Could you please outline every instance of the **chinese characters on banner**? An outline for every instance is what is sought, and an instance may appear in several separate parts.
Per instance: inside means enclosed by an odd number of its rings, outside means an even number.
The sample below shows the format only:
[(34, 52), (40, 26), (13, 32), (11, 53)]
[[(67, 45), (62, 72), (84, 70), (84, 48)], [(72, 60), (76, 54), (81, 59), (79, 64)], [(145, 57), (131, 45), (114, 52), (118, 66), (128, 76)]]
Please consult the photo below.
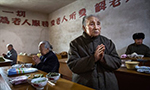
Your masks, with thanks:
[[(26, 17), (26, 12), (24, 11), (18, 11), (14, 12), (10, 11), (4, 11), (4, 10), (1, 12), (13, 14), (16, 13), (16, 17), (17, 16), (19, 17), (12, 18), (11, 21), (7, 19), (9, 18), (6, 16), (0, 16), (0, 23), (7, 24), (13, 23), (15, 25), (23, 25), (25, 24), (29, 26), (39, 26), (48, 27), (49, 25), (48, 21), (33, 20), (30, 22), (29, 23), (28, 19), (26, 19), (23, 21), (22, 22), (20, 17)], [(50, 20), (51, 26), (58, 25), (59, 25), (64, 22), (68, 22), (70, 20), (75, 20), (78, 13), (79, 17), (80, 18), (86, 15), (86, 10), (87, 9), (83, 8), (81, 9), (77, 12), (75, 12), (75, 11), (70, 14), (68, 19), (67, 16), (64, 15), (63, 17), (59, 17), (55, 20), (51, 20), (51, 22)], [(95, 4), (95, 13), (102, 11), (100, 10), (105, 10), (107, 8), (106, 5), (106, 3), (107, 5), (106, 0), (104, 0), (100, 2)], [(110, 5), (108, 6), (112, 7), (116, 7), (120, 5), (121, 5), (121, 0), (110, 0), (109, 3)], [(125, 0), (126, 4), (129, 0)]]
[[(64, 15), (63, 18), (58, 17), (56, 20), (51, 20), (51, 26), (53, 26), (57, 24), (58, 25), (61, 23), (66, 22), (70, 20), (72, 20), (76, 19), (76, 17), (77, 13), (75, 11), (69, 15), (69, 19), (65, 17), (67, 16)], [(79, 13), (79, 18), (81, 18), (81, 17), (86, 15), (86, 9), (85, 8), (81, 8), (83, 9), (79, 10), (78, 15)]]
[[(76, 19), (76, 17), (77, 13), (75, 12), (74, 12), (69, 15), (69, 19), (67, 18), (66, 18), (65, 14), (62, 18), (58, 17), (56, 20), (52, 20), (50, 21), (51, 25), (52, 26), (56, 25), (60, 25), (60, 23), (66, 22), (72, 19)], [(106, 5), (106, 0), (104, 0), (100, 2), (95, 4), (95, 11), (96, 13), (102, 11), (100, 10), (105, 10), (107, 8)], [(110, 6), (115, 7), (119, 6), (120, 4), (121, 6), (121, 0), (110, 0), (109, 2)], [(81, 8), (83, 9), (79, 10), (78, 15), (79, 13), (79, 18), (81, 18), (81, 17), (86, 15), (86, 9), (85, 8)], [(125, 0), (126, 4), (129, 0)]]
[[(25, 19), (24, 22), (23, 20), (21, 24), (21, 18), (17, 18), (20, 17), (25, 17), (26, 16), (26, 12), (24, 11), (17, 11), (15, 12), (17, 14), (15, 15), (19, 17), (15, 18), (12, 18), (11, 20), (14, 25), (22, 25), (26, 24), (30, 26), (39, 26), (48, 27), (49, 24), (48, 21), (32, 20), (32, 22), (29, 22), (28, 19)], [(4, 16), (0, 16), (0, 23), (6, 24), (10, 24), (10, 20), (8, 20), (8, 17)], [(4, 10), (1, 12), (7, 13), (14, 14), (14, 12), (10, 11), (4, 11)]]
[[(105, 1), (107, 0), (104, 0), (98, 3), (96, 3), (95, 7), (95, 11), (96, 13), (102, 11), (100, 10), (105, 10), (106, 8), (106, 2)], [(110, 0), (109, 4), (110, 2), (110, 6), (115, 7), (119, 6), (121, 4), (121, 0)], [(127, 3), (129, 0), (124, 1)]]

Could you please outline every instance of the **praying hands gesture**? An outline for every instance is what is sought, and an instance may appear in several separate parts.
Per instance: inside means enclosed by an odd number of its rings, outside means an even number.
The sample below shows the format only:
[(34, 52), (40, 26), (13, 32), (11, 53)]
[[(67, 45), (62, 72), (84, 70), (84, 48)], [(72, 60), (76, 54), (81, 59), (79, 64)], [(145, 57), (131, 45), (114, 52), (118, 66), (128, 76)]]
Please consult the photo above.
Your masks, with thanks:
[(99, 61), (100, 60), (102, 62), (104, 62), (103, 56), (104, 57), (105, 46), (102, 44), (100, 45), (98, 45), (95, 52), (94, 56), (95, 58), (95, 62)]
[(40, 58), (36, 55), (35, 54), (32, 58), (33, 61), (37, 64), (39, 64), (41, 62)]

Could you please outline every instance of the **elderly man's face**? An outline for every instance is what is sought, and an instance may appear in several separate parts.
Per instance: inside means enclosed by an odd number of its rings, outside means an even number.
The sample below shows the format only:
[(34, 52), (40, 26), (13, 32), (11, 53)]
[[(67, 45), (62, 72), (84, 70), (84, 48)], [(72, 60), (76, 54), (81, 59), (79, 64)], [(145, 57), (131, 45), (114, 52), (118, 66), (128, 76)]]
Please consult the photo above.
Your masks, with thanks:
[(45, 45), (44, 47), (45, 44), (41, 44), (39, 47), (39, 53), (40, 51), (41, 55), (44, 55), (48, 53), (49, 51), (49, 49), (45, 48)]
[(12, 48), (13, 47), (9, 46), (7, 47), (8, 51), (12, 50)]
[(141, 45), (143, 43), (143, 39), (136, 39), (134, 40), (137, 45)]
[(101, 27), (99, 19), (95, 17), (89, 17), (86, 21), (86, 27), (85, 25), (84, 30), (89, 36), (93, 37), (97, 37), (96, 36), (100, 35), (101, 29)]

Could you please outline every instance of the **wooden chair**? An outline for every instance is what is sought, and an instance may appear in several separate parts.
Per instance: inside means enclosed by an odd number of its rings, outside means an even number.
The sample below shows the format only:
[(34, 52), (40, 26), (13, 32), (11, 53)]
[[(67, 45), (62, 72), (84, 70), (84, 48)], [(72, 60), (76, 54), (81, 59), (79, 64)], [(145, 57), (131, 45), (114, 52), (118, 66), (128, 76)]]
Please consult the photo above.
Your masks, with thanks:
[(67, 58), (68, 56), (67, 52), (65, 51), (64, 51), (60, 53), (61, 57), (63, 58)]
[(22, 64), (28, 63), (32, 63), (34, 66), (35, 62), (31, 59), (33, 58), (30, 56), (22, 55), (18, 55), (17, 58), (17, 63)]
[(67, 61), (67, 58), (63, 58), (65, 59), (59, 59), (60, 67), (59, 66), (59, 71), (61, 75), (61, 77), (67, 79), (68, 80), (72, 80), (72, 72), (69, 68), (66, 61)]

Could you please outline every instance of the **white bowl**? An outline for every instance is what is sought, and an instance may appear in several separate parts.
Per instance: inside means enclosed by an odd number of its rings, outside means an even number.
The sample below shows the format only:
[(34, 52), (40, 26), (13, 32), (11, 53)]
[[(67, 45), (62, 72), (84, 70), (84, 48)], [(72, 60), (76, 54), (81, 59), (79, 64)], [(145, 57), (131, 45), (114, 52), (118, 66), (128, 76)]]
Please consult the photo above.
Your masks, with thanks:
[(136, 58), (141, 59), (145, 56), (143, 55), (137, 55)]
[(37, 89), (44, 89), (44, 85), (45, 87), (48, 81), (48, 79), (44, 77), (40, 78), (42, 77), (38, 78), (36, 78), (31, 80), (31, 85)]
[(16, 64), (11, 66), (13, 67), (11, 68), (20, 68), (24, 65), (22, 64)]
[(30, 68), (32, 65), (32, 63), (26, 63), (25, 66), (26, 68)]
[(127, 61), (125, 62), (127, 69), (135, 69), (135, 66), (139, 64), (139, 62), (135, 61)]
[(60, 77), (60, 73), (52, 72), (48, 73), (46, 76), (52, 83), (56, 83), (57, 81)]

